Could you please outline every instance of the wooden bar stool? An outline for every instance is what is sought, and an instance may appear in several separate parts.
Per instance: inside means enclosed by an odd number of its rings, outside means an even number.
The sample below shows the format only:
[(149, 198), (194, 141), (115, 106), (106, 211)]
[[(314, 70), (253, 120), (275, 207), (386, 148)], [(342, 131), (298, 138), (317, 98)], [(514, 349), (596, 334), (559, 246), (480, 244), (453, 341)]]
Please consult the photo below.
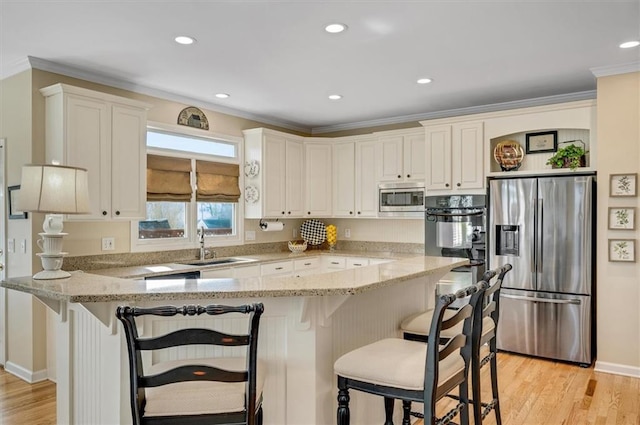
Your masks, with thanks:
[[(130, 399), (134, 425), (238, 424), (253, 425), (262, 425), (262, 391), (264, 383), (264, 367), (257, 359), (257, 349), (259, 322), (264, 309), (263, 303), (235, 306), (214, 305), (202, 306), (189, 305), (181, 307), (169, 306), (146, 308), (119, 306), (116, 311), (117, 318), (123, 323), (128, 347), (130, 374)], [(171, 317), (176, 315), (193, 316), (204, 314), (218, 316), (233, 313), (250, 314), (247, 334), (234, 335), (203, 328), (186, 328), (155, 337), (139, 338), (135, 318), (146, 315)], [(246, 357), (215, 357), (167, 361), (157, 363), (145, 369), (142, 359), (142, 352), (195, 344), (228, 347), (246, 346)]]
[[(482, 278), (490, 284), (483, 295), (484, 299), (481, 308), (476, 309), (473, 321), (471, 366), (472, 398), (474, 424), (480, 425), (485, 417), (493, 410), (496, 418), (497, 425), (501, 425), (501, 418), (498, 387), (496, 333), (499, 315), (499, 305), (500, 291), (505, 275), (512, 267), (509, 263), (499, 268), (485, 272)], [(408, 340), (426, 342), (430, 331), (431, 311), (426, 311), (406, 318), (401, 325), (404, 338)], [(480, 369), (487, 364), (490, 364), (490, 369), (492, 393), (492, 401), (485, 403), (481, 399), (481, 390)], [(449, 330), (441, 333), (441, 342), (445, 342), (454, 334), (455, 330)], [(456, 310), (449, 310), (445, 312), (445, 317), (453, 315)]]
[[(349, 390), (356, 390), (384, 397), (385, 403), (386, 425), (392, 425), (393, 409), (395, 399), (402, 400), (404, 416), (403, 425), (409, 425), (409, 414), (412, 402), (424, 403), (424, 414), (425, 424), (432, 425), (447, 423), (459, 413), (462, 425), (469, 425), (468, 375), (471, 351), (472, 320), (474, 307), (482, 301), (484, 291), (487, 286), (487, 282), (481, 282), (452, 294), (441, 295), (437, 300), (430, 329), (430, 336), (427, 344), (396, 338), (384, 339), (354, 350), (340, 357), (334, 364), (334, 370), (337, 375), (338, 396), (337, 425), (350, 425)], [(457, 388), (460, 395), (458, 404), (442, 418), (436, 418), (436, 402), (446, 396)], [(464, 299), (470, 296), (468, 303), (447, 318), (444, 317), (448, 306), (457, 299)], [(439, 344), (440, 333), (452, 329), (460, 329), (445, 345)]]

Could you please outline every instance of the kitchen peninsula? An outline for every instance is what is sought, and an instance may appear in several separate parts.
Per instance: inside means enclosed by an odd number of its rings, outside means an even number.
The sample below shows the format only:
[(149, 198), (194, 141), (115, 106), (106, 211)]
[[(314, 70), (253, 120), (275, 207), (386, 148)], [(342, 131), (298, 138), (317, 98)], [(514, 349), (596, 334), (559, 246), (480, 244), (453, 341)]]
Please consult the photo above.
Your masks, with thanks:
[[(467, 263), (466, 259), (416, 256), (390, 262), (346, 270), (295, 277), (272, 276), (232, 279), (164, 280), (133, 280), (75, 271), (70, 278), (46, 281), (28, 277), (7, 279), (3, 287), (32, 294), (56, 312), (57, 422), (68, 424), (131, 424), (126, 345), (114, 314), (116, 307), (125, 304), (143, 306), (222, 303), (237, 304), (261, 301), (265, 306), (260, 332), (259, 353), (268, 366), (264, 395), (264, 425), (321, 425), (334, 423), (336, 397), (333, 364), (336, 358), (348, 351), (381, 338), (398, 335), (398, 324), (405, 316), (433, 305), (436, 281), (451, 269)], [(383, 414), (382, 405), (378, 399), (354, 393), (352, 400), (353, 417), (359, 424), (378, 423)], [(188, 319), (151, 318), (143, 322), (141, 333), (149, 335), (161, 327), (164, 331), (186, 325)], [(219, 322), (228, 332), (243, 324), (243, 317)]]

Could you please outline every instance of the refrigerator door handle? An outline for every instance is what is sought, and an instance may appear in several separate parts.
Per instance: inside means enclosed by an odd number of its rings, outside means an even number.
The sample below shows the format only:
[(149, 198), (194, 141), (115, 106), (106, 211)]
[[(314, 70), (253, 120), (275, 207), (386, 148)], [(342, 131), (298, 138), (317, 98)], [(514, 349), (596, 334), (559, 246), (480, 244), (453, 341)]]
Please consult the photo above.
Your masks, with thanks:
[[(543, 221), (544, 217), (543, 210), (543, 199), (538, 199), (538, 212), (537, 235), (536, 239), (537, 243), (536, 257), (537, 269), (537, 273), (543, 273), (543, 244), (542, 240), (543, 234)], [(541, 276), (538, 276), (537, 283), (538, 281), (538, 287), (539, 289), (540, 280)]]
[(506, 298), (525, 301), (546, 303), (555, 304), (572, 304), (581, 305), (581, 301), (578, 299), (552, 299), (529, 297), (504, 294), (501, 294), (501, 297)]

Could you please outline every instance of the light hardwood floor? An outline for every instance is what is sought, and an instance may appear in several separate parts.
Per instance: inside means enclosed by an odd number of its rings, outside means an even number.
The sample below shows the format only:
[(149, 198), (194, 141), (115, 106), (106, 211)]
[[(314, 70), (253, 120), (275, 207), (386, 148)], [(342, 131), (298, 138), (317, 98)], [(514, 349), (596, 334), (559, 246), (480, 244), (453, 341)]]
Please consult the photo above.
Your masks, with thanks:
[[(640, 379), (601, 373), (574, 365), (502, 353), (498, 353), (499, 378), (503, 425), (640, 425)], [(56, 411), (55, 402), (55, 384), (47, 381), (31, 385), (0, 369), (0, 425), (30, 425), (55, 424)], [(484, 421), (483, 425), (496, 425), (492, 414)], [(484, 367), (482, 374), (483, 382), (488, 382), (488, 367)], [(488, 395), (490, 390), (489, 385), (484, 385), (483, 390)]]
[(44, 381), (34, 384), (29, 384), (22, 380), (8, 373), (0, 366), (0, 424), (5, 425), (35, 425), (56, 424), (56, 389), (55, 384), (50, 381)]

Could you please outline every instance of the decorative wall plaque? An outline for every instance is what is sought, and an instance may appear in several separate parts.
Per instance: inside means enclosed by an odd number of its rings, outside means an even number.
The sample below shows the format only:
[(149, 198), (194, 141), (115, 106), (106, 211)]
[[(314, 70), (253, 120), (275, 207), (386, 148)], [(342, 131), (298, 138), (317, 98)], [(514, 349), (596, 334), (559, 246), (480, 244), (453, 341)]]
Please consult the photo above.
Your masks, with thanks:
[(179, 115), (177, 122), (178, 124), (205, 130), (209, 130), (209, 124), (207, 119), (203, 111), (196, 107), (187, 107), (182, 110)]

